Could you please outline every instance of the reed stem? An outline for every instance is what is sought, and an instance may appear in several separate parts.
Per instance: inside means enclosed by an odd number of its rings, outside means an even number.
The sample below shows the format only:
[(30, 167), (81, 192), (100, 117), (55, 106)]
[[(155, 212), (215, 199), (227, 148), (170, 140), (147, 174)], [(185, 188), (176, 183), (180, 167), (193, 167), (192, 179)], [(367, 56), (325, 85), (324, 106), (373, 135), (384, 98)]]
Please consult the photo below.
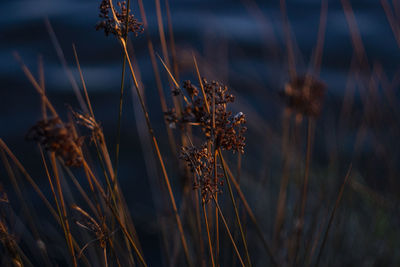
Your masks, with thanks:
[(188, 265), (192, 267), (192, 265), (186, 240), (184, 233), (182, 223), (178, 211), (171, 185), (168, 177), (163, 158), (160, 151), (157, 140), (155, 136), (153, 128), (152, 128), (148, 112), (141, 94), (139, 88), (139, 87), (132, 64), (130, 60), (126, 45), (124, 39), (120, 38), (120, 42), (125, 53), (130, 71), (141, 106), (145, 117), (147, 127), (153, 143), (157, 156), (159, 160), (163, 175), (167, 188), (170, 199), (174, 213), (180, 235), (181, 240), (185, 255), (186, 260)]
[(226, 164), (222, 156), (222, 152), (221, 149), (218, 149), (218, 153), (223, 169), (226, 182), (228, 187), (229, 193), (233, 207), (234, 209), (237, 222), (240, 232), (245, 250), (246, 254), (246, 260), (249, 267), (252, 266), (248, 250), (248, 247), (246, 239), (244, 233), (236, 203), (233, 193), (230, 181), (229, 176), (226, 169)]

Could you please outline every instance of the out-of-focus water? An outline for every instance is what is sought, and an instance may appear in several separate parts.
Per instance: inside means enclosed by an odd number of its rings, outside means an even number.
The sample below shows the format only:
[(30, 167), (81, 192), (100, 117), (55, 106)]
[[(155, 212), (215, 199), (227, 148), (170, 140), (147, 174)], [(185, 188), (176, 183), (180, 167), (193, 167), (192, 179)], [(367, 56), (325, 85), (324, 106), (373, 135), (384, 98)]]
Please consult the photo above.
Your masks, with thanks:
[[(0, 73), (2, 81), (9, 83), (7, 93), (12, 87), (12, 82), (21, 82), (20, 68), (13, 58), (12, 51), (18, 51), (26, 63), (33, 67), (40, 53), (44, 57), (48, 90), (69, 90), (69, 84), (55, 54), (44, 24), (44, 19), (48, 18), (52, 24), (61, 44), (71, 68), (75, 69), (71, 55), (71, 44), (76, 43), (84, 69), (86, 82), (90, 85), (89, 89), (95, 91), (108, 90), (119, 80), (120, 66), (119, 50), (116, 42), (93, 29), (98, 20), (98, 6), (100, 1), (3, 1), (1, 12), (1, 58)], [(185, 45), (203, 51), (207, 45), (211, 53), (224, 44), (228, 49), (228, 56), (238, 70), (250, 73), (254, 69), (259, 70), (253, 74), (262, 80), (279, 72), (284, 77), (285, 73), (281, 66), (284, 60), (274, 65), (260, 55), (272, 45), (277, 48), (276, 52), (281, 57), (285, 56), (281, 13), (278, 1), (271, 1), (267, 4), (259, 2), (260, 10), (250, 9), (246, 1), (170, 1), (175, 36), (178, 47)], [(379, 1), (351, 1), (355, 12), (359, 30), (371, 60), (380, 62), (390, 70), (394, 69), (398, 51), (396, 43), (383, 9)], [(339, 84), (345, 75), (353, 52), (348, 27), (340, 1), (329, 1), (329, 6), (323, 64), (323, 72), (334, 85)], [(320, 1), (287, 1), (288, 14), (294, 36), (300, 50), (298, 55), (300, 68), (308, 64), (310, 53), (316, 43), (320, 9)], [(156, 14), (153, 1), (144, 1), (149, 23), (149, 31), (154, 43), (159, 44)], [(148, 55), (145, 50), (144, 35), (134, 39), (137, 57), (146, 71)], [(143, 71), (144, 81), (152, 79), (151, 72)], [(140, 19), (139, 11), (135, 2), (133, 9), (136, 16)], [(259, 10), (265, 17), (261, 19), (255, 15)], [(165, 8), (162, 2), (162, 8), (165, 13)], [(156, 51), (161, 52), (157, 46)]]

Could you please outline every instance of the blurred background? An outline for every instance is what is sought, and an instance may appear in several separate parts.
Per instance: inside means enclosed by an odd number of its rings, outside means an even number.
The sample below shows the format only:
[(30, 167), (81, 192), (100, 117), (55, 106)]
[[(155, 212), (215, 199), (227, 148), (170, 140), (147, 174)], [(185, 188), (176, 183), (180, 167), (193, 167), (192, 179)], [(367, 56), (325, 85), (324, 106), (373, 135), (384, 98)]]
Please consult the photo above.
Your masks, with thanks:
[[(161, 21), (157, 15), (156, 1), (143, 1), (148, 23), (143, 33), (131, 38), (131, 49), (144, 91), (151, 119), (161, 144), (173, 182), (178, 188), (182, 182), (173, 174), (178, 172), (168, 141), (147, 41), (152, 41), (156, 53), (166, 60), (161, 44), (160, 25), (165, 32), (170, 64), (178, 70), (180, 82), (189, 79), (198, 84), (192, 54), (196, 56), (202, 76), (225, 83), (237, 97), (232, 111), (246, 113), (248, 131), (245, 154), (240, 158), (241, 170), (235, 170), (237, 155), (228, 156), (251, 206), (258, 217), (267, 238), (273, 240), (277, 202), (283, 169), (287, 169), (290, 177), (287, 206), (288, 214), (295, 213), (304, 166), (308, 118), (294, 115), (286, 106), (280, 94), (293, 77), (311, 74), (326, 85), (326, 90), (321, 115), (313, 120), (313, 135), (306, 233), (314, 240), (312, 230), (323, 229), (349, 167), (352, 162), (352, 176), (346, 186), (342, 202), (333, 224), (322, 261), (324, 266), (398, 266), (400, 262), (399, 200), (400, 186), (398, 179), (400, 168), (399, 86), (400, 4), (386, 0), (363, 0), (321, 1), (317, 0), (253, 1), (170, 0), (168, 5), (160, 0)], [(67, 117), (68, 106), (80, 110), (69, 78), (74, 77), (77, 87), (82, 87), (71, 47), (75, 44), (85, 80), (97, 118), (102, 124), (110, 150), (114, 151), (123, 55), (116, 39), (96, 30), (100, 1), (86, 0), (55, 0), (15, 1), (3, 0), (0, 15), (0, 135), (40, 185), (46, 183), (36, 144), (25, 141), (25, 135), (31, 126), (41, 118), (41, 99), (23, 73), (13, 53), (17, 52), (36, 77), (39, 71), (38, 62), (43, 59), (46, 92), (62, 116)], [(151, 187), (152, 165), (146, 161), (146, 144), (141, 127), (145, 123), (134, 92), (127, 85), (122, 125), (120, 168), (120, 181), (143, 243), (144, 251), (155, 251), (149, 262), (158, 267), (162, 260), (156, 216), (159, 199), (145, 197), (153, 194)], [(156, 59), (168, 107), (172, 107), (171, 88), (166, 71)], [(255, 265), (262, 266), (267, 260), (260, 245), (254, 242)], [(283, 137), (286, 122), (289, 126), (288, 149), (290, 157), (284, 167)], [(137, 2), (133, 0), (131, 8), (138, 21), (144, 20)], [(1, 183), (12, 191), (4, 170), (0, 170)], [(38, 198), (27, 187), (24, 192), (32, 199)], [(289, 230), (282, 230), (281, 240), (291, 235)], [(293, 223), (289, 214), (286, 229)], [(285, 250), (276, 253), (285, 258)], [(47, 216), (44, 209), (39, 216)], [(176, 55), (170, 55), (174, 48)]]

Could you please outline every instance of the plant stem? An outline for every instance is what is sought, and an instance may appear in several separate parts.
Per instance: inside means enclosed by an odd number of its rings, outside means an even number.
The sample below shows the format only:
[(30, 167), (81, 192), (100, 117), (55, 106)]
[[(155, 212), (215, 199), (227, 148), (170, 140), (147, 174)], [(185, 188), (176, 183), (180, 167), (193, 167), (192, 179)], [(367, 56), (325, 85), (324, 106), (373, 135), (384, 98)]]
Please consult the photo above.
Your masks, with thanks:
[[(118, 119), (117, 126), (116, 147), (115, 154), (114, 171), (115, 181), (118, 173), (119, 159), (120, 141), (121, 131), (122, 111), (123, 107), (124, 85), (125, 78), (126, 62), (126, 55), (124, 52), (123, 57), (123, 61), (121, 78), (120, 93), (119, 106)], [(125, 20), (126, 20), (125, 29), (126, 30), (123, 36), (125, 43), (127, 42), (128, 32), (129, 15), (130, 7), (130, 0), (127, 0), (127, 12)]]
[(244, 233), (239, 215), (239, 214), (231, 186), (229, 177), (226, 168), (226, 164), (222, 157), (222, 152), (220, 148), (218, 150), (218, 154), (224, 171), (225, 179), (227, 183), (230, 196), (234, 209), (237, 222), (240, 232), (245, 250), (246, 254), (246, 260), (249, 267), (251, 266), (251, 262), (248, 250), (247, 242)]
[(220, 207), (213, 194), (211, 194), (211, 195), (213, 199), (217, 209), (220, 215), (222, 221), (224, 225), (229, 237), (231, 241), (235, 251), (242, 266), (244, 267), (245, 265), (241, 257), (232, 235), (230, 231), (227, 223)]
[(210, 256), (212, 264), (213, 267), (215, 267), (215, 264), (213, 254), (213, 250), (211, 240), (209, 227), (209, 223), (208, 222), (206, 209), (204, 201), (202, 201), (203, 212), (206, 228), (208, 240)]
[(297, 262), (298, 253), (300, 246), (300, 244), (304, 227), (304, 222), (305, 210), (307, 199), (307, 192), (309, 176), (309, 172), (311, 159), (312, 141), (313, 131), (313, 123), (311, 118), (308, 119), (307, 135), (307, 139), (306, 158), (303, 185), (301, 203), (300, 210), (299, 223), (299, 227), (297, 231), (296, 243), (295, 248), (295, 252), (293, 260)]
[(146, 121), (146, 124), (154, 146), (157, 156), (159, 160), (163, 175), (167, 188), (172, 206), (177, 224), (179, 232), (187, 263), (189, 266), (193, 266), (190, 259), (189, 252), (186, 240), (183, 229), (182, 223), (180, 219), (175, 199), (165, 166), (164, 161), (159, 148), (157, 140), (155, 136), (153, 128), (152, 128), (148, 112), (141, 94), (139, 87), (132, 64), (130, 60), (126, 45), (124, 39), (120, 38), (120, 42), (125, 53), (135, 87)]
[(317, 260), (315, 266), (318, 267), (322, 253), (324, 249), (328, 235), (329, 231), (333, 221), (337, 209), (339, 205), (344, 191), (345, 185), (346, 185), (348, 180), (351, 175), (352, 168), (352, 164), (350, 164), (350, 166), (345, 177), (344, 182), (343, 182), (339, 191), (338, 197), (337, 197), (334, 208), (330, 216), (327, 228), (323, 238), (320, 250), (318, 254)]
[(64, 223), (63, 225), (64, 227), (65, 236), (73, 261), (74, 266), (77, 267), (77, 262), (72, 242), (72, 237), (68, 220), (66, 208), (62, 190), (61, 186), (60, 179), (58, 172), (58, 167), (56, 162), (55, 153), (51, 152), (50, 156), (51, 162), (53, 168), (54, 176), (56, 180), (56, 184), (59, 197), (62, 214), (62, 219)]

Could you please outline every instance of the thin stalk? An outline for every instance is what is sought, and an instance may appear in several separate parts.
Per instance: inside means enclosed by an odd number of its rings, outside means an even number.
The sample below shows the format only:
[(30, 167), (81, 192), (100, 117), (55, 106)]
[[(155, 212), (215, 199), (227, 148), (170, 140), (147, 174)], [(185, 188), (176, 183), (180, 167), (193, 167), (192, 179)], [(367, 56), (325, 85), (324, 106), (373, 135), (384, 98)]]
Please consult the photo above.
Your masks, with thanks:
[(362, 40), (359, 28), (358, 29), (357, 23), (353, 9), (349, 0), (341, 0), (341, 1), (348, 26), (350, 33), (350, 34), (352, 41), (353, 48), (360, 67), (363, 67), (363, 70), (367, 72), (365, 77), (367, 77), (371, 76), (368, 73), (370, 72), (369, 68), (369, 64), (367, 56), (365, 47)]
[[(44, 93), (45, 91), (45, 81), (44, 72), (43, 61), (43, 57), (40, 55), (38, 59), (39, 78), (39, 84), (43, 91)], [(47, 118), (46, 105), (44, 101), (42, 100), (41, 106), (43, 118), (46, 122)]]
[(206, 209), (204, 201), (202, 201), (203, 212), (206, 228), (208, 240), (210, 256), (212, 264), (213, 267), (215, 267), (215, 263), (214, 261), (212, 245), (211, 240), (209, 227), (209, 223), (208, 222)]
[[(75, 59), (78, 70), (83, 88), (86, 102), (89, 109), (90, 114), (92, 117), (94, 121), (96, 121), (94, 113), (89, 96), (88, 94), (86, 85), (81, 68), (75, 45), (74, 44), (72, 45)], [(108, 176), (104, 165), (104, 162), (101, 156), (98, 143), (96, 141), (95, 144), (98, 158), (100, 162), (100, 165), (104, 173), (104, 175), (108, 180)], [(94, 193), (94, 190), (93, 185), (91, 181), (90, 176), (86, 175), (87, 176), (89, 185), (92, 192)], [(92, 135), (92, 139), (96, 140), (96, 136)]]
[(308, 256), (305, 261), (305, 266), (309, 267), (311, 264), (312, 259), (317, 248), (320, 238), (323, 234), (323, 226), (329, 218), (325, 218), (321, 221), (318, 221), (318, 222), (321, 226), (316, 234), (314, 239), (311, 245), (310, 252)]
[(69, 80), (79, 103), (81, 107), (84, 112), (88, 112), (88, 109), (76, 81), (72, 72), (68, 66), (67, 62), (64, 55), (63, 51), (55, 33), (48, 18), (45, 19), (45, 24), (58, 57)]
[(202, 93), (206, 107), (208, 113), (210, 113), (210, 109), (206, 95), (203, 83), (202, 82), (201, 77), (198, 66), (196, 58), (194, 54), (192, 54), (193, 59), (196, 71), (197, 76), (199, 81)]
[(120, 267), (121, 267), (120, 261), (118, 255), (117, 255), (115, 246), (111, 239), (109, 239), (109, 243), (113, 254), (115, 258), (117, 266)]
[[(216, 161), (217, 156), (215, 136), (215, 111), (216, 113), (215, 106), (215, 90), (213, 90), (212, 93), (212, 126), (211, 131), (212, 141), (214, 145), (214, 183), (216, 184), (218, 183), (217, 168), (217, 159)], [(215, 250), (217, 263), (219, 266), (219, 250), (220, 252), (219, 243), (219, 229), (218, 212), (219, 211), (215, 210), (215, 234), (216, 252)], [(218, 203), (218, 194), (219, 193), (215, 192), (215, 199)], [(204, 87), (202, 84), (202, 91), (204, 91)], [(198, 75), (200, 76), (199, 72)]]
[(39, 234), (35, 225), (33, 217), (30, 211), (33, 210), (30, 206), (30, 203), (25, 201), (23, 195), (20, 185), (22, 186), (23, 184), (18, 182), (17, 178), (8, 160), (4, 151), (5, 150), (1, 150), (0, 152), (1, 158), (9, 178), (18, 198), (21, 204), (23, 213), (28, 221), (28, 223), (29, 227), (32, 232), (33, 235), (36, 240), (39, 240), (40, 238)]
[[(101, 146), (105, 161), (108, 160), (107, 163), (113, 183), (114, 187), (111, 186), (104, 166), (104, 162), (101, 157), (98, 145), (96, 140), (96, 146), (98, 157), (102, 167), (110, 191), (113, 198), (114, 204), (117, 209), (117, 203), (114, 195), (114, 191), (118, 192), (117, 174), (118, 172), (120, 136), (120, 132), (121, 124), (123, 97), (125, 74), (125, 63), (126, 65), (125, 53), (124, 55), (123, 68), (122, 73), (120, 94), (120, 98), (119, 113), (117, 130), (116, 153), (115, 159), (114, 170), (112, 170), (111, 164), (107, 148), (106, 147), (103, 133), (101, 131), (101, 136), (100, 140), (103, 145)], [(80, 76), (88, 108), (91, 115), (95, 121), (95, 117), (88, 94), (86, 86), (76, 50), (75, 45), (73, 45), (73, 49), (76, 62)], [(128, 21), (130, 1), (128, 0), (127, 9), (126, 28), (125, 26), (126, 31), (124, 36), (126, 41), (128, 34)], [(90, 180), (90, 176), (86, 175), (88, 178), (89, 184), (93, 192), (93, 187)], [(129, 242), (125, 236), (125, 241), (129, 250)], [(132, 264), (134, 261), (131, 254), (129, 255)], [(121, 205), (120, 212), (125, 214)]]
[[(78, 55), (74, 44), (72, 44), (72, 47), (76, 63), (80, 77), (83, 89), (86, 102), (90, 114), (94, 121), (96, 122), (94, 113), (88, 93), (82, 70), (80, 64)], [(101, 210), (97, 195), (95, 194), (93, 185), (89, 175), (88, 176), (85, 170), (85, 172), (89, 185), (90, 189), (92, 193), (96, 203), (97, 212), (97, 216), (100, 216), (101, 212)], [(78, 187), (79, 183), (73, 175), (69, 168), (63, 164), (63, 166), (67, 171), (75, 184), (76, 184)], [(84, 193), (83, 189), (81, 191)]]
[(274, 250), (279, 249), (280, 245), (280, 234), (285, 218), (286, 204), (287, 194), (287, 190), (289, 179), (289, 170), (290, 154), (288, 150), (289, 148), (289, 139), (290, 117), (290, 113), (286, 108), (283, 113), (283, 121), (282, 125), (283, 131), (282, 136), (282, 151), (283, 157), (282, 168), (282, 174), (279, 193), (277, 202), (275, 224), (273, 237), (274, 243)]
[(18, 53), (14, 52), (14, 56), (21, 66), (21, 68), (24, 73), (28, 79), (32, 84), (36, 90), (42, 98), (42, 99), (53, 115), (57, 117), (58, 115), (55, 109), (46, 96), (44, 91), (32, 74), (31, 72), (23, 62), (21, 58)]
[(321, 5), (320, 17), (317, 41), (315, 48), (315, 51), (313, 55), (312, 66), (316, 75), (319, 75), (322, 60), (324, 44), (325, 40), (326, 28), (327, 19), (328, 7), (328, 0), (322, 0)]
[[(9, 178), (10, 179), (14, 189), (21, 204), (23, 214), (24, 214), (25, 218), (28, 222), (27, 223), (29, 228), (32, 233), (34, 240), (42, 240), (36, 226), (35, 222), (37, 218), (35, 218), (35, 209), (31, 205), (30, 201), (25, 201), (23, 195), (23, 183), (18, 181), (14, 170), (13, 170), (4, 150), (0, 150), (1, 157), (5, 168)], [(46, 265), (51, 266), (50, 261), (48, 257), (47, 250), (45, 249), (40, 249), (40, 253), (42, 258), (46, 264)]]
[(200, 259), (199, 262), (203, 266), (205, 266), (204, 257), (204, 243), (202, 235), (202, 231), (200, 213), (200, 208), (199, 194), (193, 194), (195, 195), (195, 199), (196, 217), (197, 230), (199, 241), (200, 252), (199, 259)]
[(167, 16), (168, 28), (169, 42), (170, 46), (170, 50), (172, 58), (172, 62), (175, 78), (176, 76), (179, 81), (179, 73), (177, 59), (175, 45), (175, 41), (173, 31), (172, 17), (171, 14), (169, 2), (168, 0), (165, 0), (165, 4)]
[(60, 179), (58, 171), (58, 167), (56, 163), (56, 158), (54, 152), (51, 152), (50, 157), (53, 170), (54, 176), (56, 180), (56, 183), (60, 205), (62, 213), (62, 219), (64, 222), (64, 230), (67, 243), (68, 246), (73, 260), (74, 266), (77, 267), (77, 260), (75, 254), (75, 253), (72, 242), (72, 236), (69, 225), (65, 203), (60, 181)]
[(109, 192), (115, 208), (118, 209), (117, 201), (109, 178), (107, 172), (105, 168), (104, 162), (99, 146), (98, 141), (95, 142), (97, 156), (104, 174), (105, 179), (107, 186)]
[(107, 256), (106, 248), (103, 248), (103, 252), (104, 258), (105, 267), (108, 267), (108, 263)]
[(232, 204), (234, 208), (236, 218), (239, 228), (242, 239), (246, 254), (246, 260), (249, 267), (251, 266), (251, 262), (248, 250), (247, 242), (244, 233), (239, 215), (239, 214), (235, 200), (232, 189), (229, 177), (226, 168), (226, 164), (223, 158), (222, 157), (222, 152), (220, 148), (218, 150), (218, 154), (223, 167), (226, 183), (227, 183), (230, 196)]
[(58, 219), (61, 226), (65, 234), (65, 230), (66, 228), (59, 202), (53, 183), (51, 179), (50, 173), (46, 162), (42, 148), (41, 148), (39, 144), (40, 153), (41, 151), (41, 156), (46, 173), (53, 196), (54, 199), (56, 204), (58, 215), (59, 218)]
[[(8, 227), (6, 223), (5, 216), (2, 215), (0, 218), (0, 230), (1, 236), (0, 243), (4, 249), (2, 249), (2, 262), (4, 266), (8, 262), (7, 266), (24, 267), (23, 259), (26, 262), (28, 266), (33, 266), (18, 245), (15, 239), (9, 231)], [(8, 257), (5, 256), (8, 255)]]
[(52, 194), (55, 201), (58, 213), (59, 219), (59, 221), (63, 229), (65, 228), (64, 223), (62, 219), (62, 215), (59, 203), (55, 190), (50, 174), (45, 158), (42, 148), (41, 148), (39, 144), (39, 147), (43, 164), (45, 169), (46, 175), (48, 179)]
[(86, 161), (83, 162), (83, 167), (87, 170), (88, 174), (93, 178), (94, 183), (98, 189), (104, 200), (108, 206), (114, 217), (120, 226), (124, 234), (127, 238), (129, 242), (132, 246), (140, 261), (143, 265), (147, 267), (147, 265), (144, 260), (144, 259), (137, 246), (131, 235), (128, 231), (125, 225), (121, 220), (118, 213), (114, 208), (112, 204), (110, 203), (104, 190), (99, 182), (94, 175), (92, 171), (88, 165)]
[(86, 103), (89, 109), (89, 111), (94, 120), (94, 118), (95, 118), (93, 110), (90, 99), (88, 94), (86, 85), (81, 68), (75, 45), (73, 43), (72, 46), (76, 63), (80, 77), (81, 81), (85, 96)]
[(185, 103), (189, 105), (190, 102), (189, 101), (181, 89), (178, 83), (172, 74), (170, 70), (166, 64), (160, 56), (160, 55), (157, 54), (158, 57), (163, 66), (167, 72), (173, 83), (176, 87), (178, 89), (181, 91), (181, 94)]
[(350, 166), (345, 177), (344, 181), (341, 186), (338, 196), (335, 203), (334, 209), (333, 209), (329, 219), (328, 225), (322, 241), (321, 247), (317, 258), (316, 265), (314, 266), (318, 267), (321, 257), (322, 253), (326, 243), (326, 241), (328, 237), (329, 231), (333, 221), (335, 215), (338, 208), (343, 195), (344, 189), (347, 182), (351, 175), (352, 168), (352, 164), (350, 164)]
[(270, 257), (271, 261), (274, 266), (278, 266), (277, 262), (273, 254), (269, 245), (265, 239), (263, 233), (259, 224), (253, 212), (244, 195), (241, 189), (239, 184), (234, 177), (228, 166), (226, 164), (226, 168), (230, 178), (237, 192), (248, 215), (253, 223), (256, 227), (257, 233), (260, 238), (267, 253)]
[[(167, 112), (167, 105), (165, 96), (162, 84), (159, 70), (157, 65), (154, 47), (153, 43), (152, 43), (148, 29), (147, 16), (143, 4), (143, 0), (138, 0), (138, 4), (143, 22), (143, 26), (145, 31), (150, 58), (153, 70), (157, 88), (159, 96), (161, 107), (163, 112)], [(175, 158), (177, 158), (176, 144), (173, 133), (171, 127), (169, 127), (169, 123), (164, 118), (164, 122), (168, 136), (168, 139), (170, 144), (171, 150)]]
[[(242, 153), (238, 153), (237, 156), (237, 166), (236, 170), (237, 174), (237, 181), (240, 185), (241, 172), (241, 169)], [(246, 212), (244, 208), (239, 206), (240, 214), (241, 212), (241, 218), (246, 219)], [(239, 234), (238, 231), (237, 227), (234, 232), (234, 238), (236, 239)], [(237, 195), (235, 198), (236, 203), (239, 205), (239, 198)], [(236, 267), (236, 262), (235, 260), (233, 267)], [(232, 254), (232, 261), (234, 261), (233, 256)]]
[(122, 38), (120, 38), (121, 45), (126, 55), (132, 78), (134, 82), (135, 88), (138, 95), (141, 106), (146, 120), (146, 124), (150, 135), (152, 139), (155, 150), (160, 163), (164, 179), (166, 184), (170, 199), (173, 209), (178, 228), (186, 259), (188, 266), (193, 266), (190, 259), (189, 252), (185, 236), (184, 235), (183, 227), (181, 222), (176, 204), (175, 199), (167, 173), (161, 153), (159, 149), (157, 140), (155, 136), (153, 128), (152, 128), (148, 112), (141, 94), (140, 92), (138, 83), (129, 56), (126, 46), (126, 44)]
[[(59, 220), (60, 218), (57, 213), (42, 192), (39, 187), (30, 175), (26, 170), (22, 164), (12, 152), (4, 142), (0, 137), (0, 148), (4, 150), (6, 153), (11, 159), (35, 191), (42, 200), (51, 214), (61, 226), (62, 224), (63, 223)], [(72, 236), (72, 241), (75, 248), (77, 251), (81, 250), (79, 246), (73, 237)], [(83, 259), (86, 265), (90, 267), (90, 264), (85, 256)]]
[(296, 64), (294, 48), (294, 43), (292, 37), (292, 33), (287, 13), (286, 0), (280, 0), (280, 5), (282, 17), (283, 27), (284, 32), (285, 36), (286, 46), (288, 58), (289, 77), (290, 76), (292, 80), (293, 78), (297, 77), (296, 70)]
[[(115, 153), (114, 172), (115, 179), (117, 177), (118, 173), (119, 160), (120, 140), (121, 131), (122, 111), (123, 107), (124, 85), (125, 80), (126, 60), (126, 55), (124, 52), (123, 57), (122, 71), (121, 78), (120, 92), (119, 107), (117, 126), (116, 147)], [(128, 36), (129, 11), (130, 13), (130, 0), (127, 0), (127, 12), (125, 20), (126, 21), (125, 26), (125, 33), (123, 34), (123, 38), (126, 44)]]
[[(113, 200), (117, 210), (121, 217), (123, 223), (129, 227), (130, 225), (130, 231), (136, 232), (133, 224), (127, 224), (128, 216), (126, 212), (126, 208), (125, 208), (122, 194), (119, 193), (120, 189), (118, 183), (114, 174), (114, 170), (111, 161), (104, 136), (102, 131), (98, 137), (98, 145), (105, 163), (108, 170), (109, 175), (114, 186), (112, 187), (107, 175), (105, 176), (109, 191)], [(130, 258), (132, 265), (134, 261), (133, 258)], [(129, 245), (129, 240), (125, 240), (127, 245)], [(138, 246), (141, 247), (139, 242), (137, 239)]]
[[(156, 15), (158, 24), (159, 34), (161, 44), (162, 54), (166, 63), (166, 65), (170, 70), (170, 62), (168, 54), (168, 49), (165, 34), (161, 8), (160, 1), (161, 0), (155, 0), (156, 10)], [(182, 105), (180, 101), (177, 96), (174, 96), (173, 99), (174, 107), (179, 115), (182, 111)], [(182, 135), (182, 144), (185, 145), (184, 135)], [(172, 83), (170, 78), (169, 80), (169, 84), (170, 82), (171, 90), (173, 88)]]
[[(219, 218), (217, 208), (215, 211), (215, 245), (216, 261), (219, 267), (220, 260), (219, 262), (220, 247), (220, 243), (219, 236), (220, 236), (219, 231)], [(218, 179), (217, 174), (217, 162), (218, 161), (214, 160), (214, 176), (215, 174), (214, 181), (216, 185), (218, 181), (216, 180)], [(218, 203), (218, 194), (216, 191), (214, 198), (215, 196), (215, 199)], [(216, 159), (217, 153), (217, 151), (215, 151), (214, 155), (214, 159)]]
[(300, 210), (299, 223), (299, 227), (296, 240), (295, 254), (294, 259), (296, 261), (301, 240), (304, 227), (304, 222), (305, 210), (307, 199), (309, 173), (311, 158), (313, 125), (311, 118), (308, 119), (307, 136), (307, 140), (306, 157), (305, 168), (303, 184), (302, 195)]
[(39, 196), (44, 202), (47, 207), (52, 213), (52, 214), (56, 214), (53, 208), (40, 189), (18, 159), (15, 156), (1, 138), (0, 139), (0, 149), (1, 147), (16, 165), (17, 167), (22, 173), (26, 178), (27, 180), (32, 186)]
[(85, 201), (88, 205), (91, 210), (96, 216), (98, 218), (99, 218), (101, 214), (100, 212), (100, 208), (97, 202), (97, 198), (96, 200), (95, 198), (97, 209), (94, 204), (86, 193), (85, 191), (80, 184), (78, 180), (69, 168), (62, 161), (62, 166), (65, 170), (70, 178), (74, 184)]
[(166, 62), (168, 67), (170, 67), (170, 63), (168, 55), (168, 51), (166, 38), (165, 35), (163, 22), (162, 17), (160, 2), (160, 0), (155, 0), (156, 9), (157, 23), (158, 23), (160, 42), (161, 40), (162, 53)]
[(245, 265), (239, 252), (235, 242), (232, 235), (230, 231), (227, 223), (220, 207), (213, 194), (211, 194), (212, 197), (219, 213), (224, 225), (229, 237), (231, 241), (235, 251), (242, 266), (243, 267), (245, 267)]

